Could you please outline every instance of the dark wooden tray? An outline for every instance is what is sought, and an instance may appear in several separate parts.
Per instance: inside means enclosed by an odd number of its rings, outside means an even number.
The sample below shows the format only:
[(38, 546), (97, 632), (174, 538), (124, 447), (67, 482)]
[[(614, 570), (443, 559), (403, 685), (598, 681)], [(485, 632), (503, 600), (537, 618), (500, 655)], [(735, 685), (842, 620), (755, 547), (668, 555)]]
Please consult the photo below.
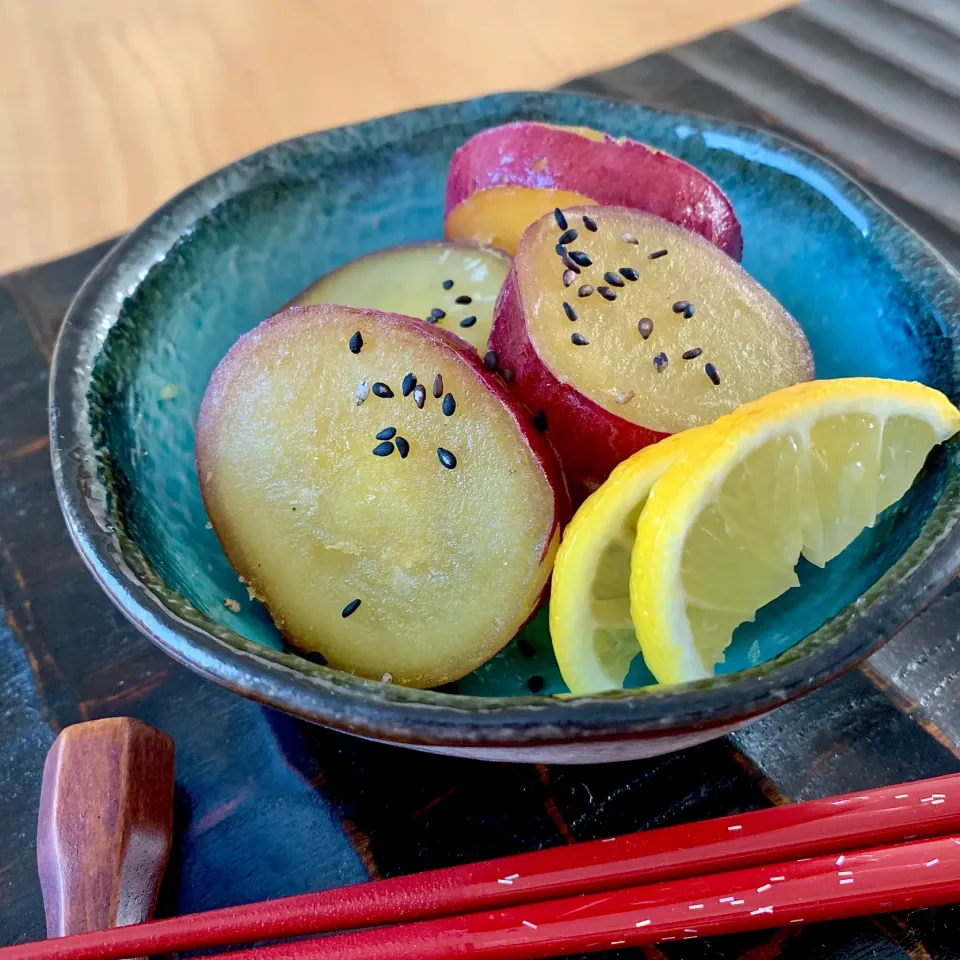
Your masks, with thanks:
[[(177, 833), (174, 858), (161, 896), (160, 914), (199, 910), (758, 807), (959, 770), (960, 716), (960, 587), (955, 583), (864, 668), (750, 726), (734, 737), (660, 759), (594, 767), (511, 766), (438, 758), (371, 744), (308, 726), (231, 695), (178, 666), (134, 631), (100, 592), (69, 543), (53, 493), (46, 439), (46, 386), (53, 340), (71, 294), (109, 246), (103, 244), (75, 256), (0, 279), (0, 604), (6, 620), (0, 620), (0, 944), (36, 938), (44, 931), (33, 838), (43, 757), (58, 730), (68, 723), (126, 713), (166, 730), (177, 743)], [(819, 0), (812, 4), (570, 84), (577, 89), (713, 114), (782, 131), (833, 157), (960, 265), (960, 5), (942, 0)], [(959, 907), (648, 948), (649, 958), (866, 958), (960, 958)]]

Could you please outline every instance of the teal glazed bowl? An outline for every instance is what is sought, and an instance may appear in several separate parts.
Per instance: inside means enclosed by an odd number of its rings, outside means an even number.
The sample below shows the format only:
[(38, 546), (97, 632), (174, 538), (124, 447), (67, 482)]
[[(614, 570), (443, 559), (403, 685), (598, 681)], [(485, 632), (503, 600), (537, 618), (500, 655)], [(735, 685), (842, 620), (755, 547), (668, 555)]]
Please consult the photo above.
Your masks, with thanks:
[(210, 373), (233, 342), (322, 274), (376, 248), (440, 237), (446, 166), (455, 148), (484, 127), (520, 119), (594, 127), (660, 147), (701, 168), (727, 192), (743, 225), (745, 267), (800, 321), (810, 339), (819, 377), (861, 375), (920, 380), (959, 400), (960, 279), (933, 250), (831, 164), (774, 136), (698, 116), (670, 114), (622, 102), (559, 94), (518, 92), (432, 107), (306, 136), (268, 147), (209, 176), (172, 199), (117, 245), (87, 280), (68, 312), (57, 346), (51, 383), (50, 422), (53, 467), (60, 504), (78, 550), (108, 595), (140, 630), (181, 663), (238, 693), (305, 719), (365, 737), (440, 752), (495, 759), (589, 762), (653, 755), (716, 737), (830, 680), (874, 651), (941, 588), (957, 569), (960, 552), (960, 445), (953, 442), (933, 452), (912, 490), (823, 571), (801, 563), (801, 584), (738, 630), (726, 661), (709, 681), (656, 688), (638, 655), (623, 692), (585, 697), (565, 696), (542, 613), (497, 658), (448, 689), (420, 691), (357, 679), (285, 647), (263, 608), (246, 596), (206, 520), (194, 462), (194, 423)]

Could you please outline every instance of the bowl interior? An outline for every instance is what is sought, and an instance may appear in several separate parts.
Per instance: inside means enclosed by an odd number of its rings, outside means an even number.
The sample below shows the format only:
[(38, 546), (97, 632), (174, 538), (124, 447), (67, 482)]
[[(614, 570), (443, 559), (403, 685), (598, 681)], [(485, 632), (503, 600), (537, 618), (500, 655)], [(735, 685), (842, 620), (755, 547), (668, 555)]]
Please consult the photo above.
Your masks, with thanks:
[[(316, 278), (355, 257), (390, 245), (440, 237), (446, 166), (454, 149), (473, 133), (494, 123), (523, 118), (594, 126), (660, 147), (694, 164), (715, 179), (729, 195), (744, 228), (744, 267), (769, 289), (802, 324), (812, 345), (819, 377), (862, 375), (919, 380), (942, 389), (955, 401), (958, 393), (948, 328), (928, 290), (901, 268), (917, 241), (874, 211), (869, 201), (817, 161), (764, 135), (719, 125), (707, 119), (672, 117), (633, 106), (574, 97), (532, 98), (489, 98), (473, 109), (437, 108), (421, 122), (390, 124), (390, 119), (316, 135), (266, 151), (255, 177), (195, 221), (128, 294), (96, 360), (89, 400), (95, 438), (114, 522), (167, 588), (207, 618), (260, 644), (279, 649), (283, 644), (263, 606), (248, 599), (206, 519), (193, 462), (194, 424), (209, 375), (232, 343)], [(926, 522), (944, 486), (950, 458), (942, 451), (933, 455), (913, 489), (824, 571), (802, 563), (801, 586), (764, 610), (755, 623), (742, 626), (720, 672), (732, 672), (776, 658), (854, 601), (896, 562)], [(529, 695), (528, 680), (534, 673), (545, 679), (544, 693), (565, 691), (552, 656), (544, 611), (514, 644), (455, 687), (458, 692), (489, 696)], [(653, 681), (638, 655), (627, 685), (640, 686)], [(225, 607), (227, 598), (239, 602), (239, 613)]]

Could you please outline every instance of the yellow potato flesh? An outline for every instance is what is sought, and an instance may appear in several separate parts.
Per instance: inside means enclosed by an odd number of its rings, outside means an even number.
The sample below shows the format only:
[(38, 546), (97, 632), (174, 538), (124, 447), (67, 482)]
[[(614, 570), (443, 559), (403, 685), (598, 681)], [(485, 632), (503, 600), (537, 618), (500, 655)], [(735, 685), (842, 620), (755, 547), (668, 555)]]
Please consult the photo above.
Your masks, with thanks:
[[(329, 274), (300, 294), (294, 302), (297, 306), (330, 303), (402, 314), (423, 320), (430, 316), (434, 307), (446, 313), (436, 324), (465, 340), (481, 353), (485, 352), (492, 323), (494, 303), (511, 264), (510, 259), (498, 251), (449, 243), (424, 243), (392, 248), (357, 259)], [(467, 327), (460, 326), (460, 321), (474, 316), (477, 322)], [(456, 303), (457, 297), (470, 296), (469, 304)], [(454, 281), (449, 290), (443, 288), (444, 281)]]
[[(561, 281), (564, 268), (554, 248), (561, 233), (552, 217), (544, 217), (524, 239), (515, 262), (530, 342), (555, 376), (616, 416), (666, 434), (712, 422), (741, 404), (812, 376), (811, 350), (800, 328), (779, 303), (725, 254), (702, 238), (655, 216), (621, 208), (597, 207), (566, 213), (569, 226), (579, 232), (567, 250), (585, 252), (592, 261), (568, 288)], [(653, 332), (643, 339), (637, 325), (643, 317), (653, 321)], [(682, 300), (694, 305), (690, 318), (672, 308)], [(583, 226), (581, 213), (588, 213), (600, 228), (594, 233)], [(620, 268), (635, 268), (640, 278), (634, 282), (619, 275)], [(715, 385), (704, 370), (708, 362), (715, 367), (721, 383)], [(570, 304), (578, 318), (573, 323), (564, 313), (563, 302)], [(658, 372), (653, 358), (665, 353), (667, 366)], [(604, 278), (610, 271), (624, 283), (618, 288)], [(599, 288), (606, 287), (616, 295), (616, 300), (603, 299)], [(581, 347), (570, 342), (576, 332), (589, 342)], [(700, 348), (703, 353), (684, 361), (682, 353)], [(595, 288), (590, 296), (577, 295), (582, 284)], [(668, 254), (651, 260), (647, 255), (665, 248)], [(625, 234), (639, 243), (622, 240)]]
[[(508, 408), (484, 386), (478, 373), (450, 346), (420, 337), (408, 324), (387, 323), (378, 315), (327, 308), (274, 321), (251, 333), (226, 358), (205, 403), (198, 429), (198, 463), (206, 508), (233, 565), (267, 606), (282, 632), (300, 648), (321, 652), (333, 667), (378, 680), (387, 672), (396, 683), (426, 687), (457, 679), (485, 661), (509, 641), (533, 610), (548, 578), (556, 546), (553, 491)], [(409, 455), (375, 456), (376, 434), (391, 426), (409, 442)], [(424, 410), (401, 394), (401, 381), (410, 370), (427, 386)], [(445, 416), (432, 388), (436, 373), (457, 402), (453, 416)], [(382, 400), (372, 392), (358, 405), (358, 384), (388, 383), (395, 397)], [(446, 469), (438, 459), (438, 446), (456, 455), (456, 469)], [(356, 356), (348, 350), (349, 337), (359, 329), (365, 345)], [(347, 619), (340, 614), (354, 598), (362, 603)]]
[(558, 207), (586, 205), (596, 202), (589, 198), (573, 192), (543, 188), (533, 188), (518, 186), (502, 186), (489, 188), (475, 192), (454, 208), (445, 218), (444, 233), (449, 240), (462, 242), (488, 244), (514, 255), (521, 236), (526, 228), (545, 214)]
[(589, 140), (597, 142), (604, 142), (609, 136), (602, 132), (589, 127), (543, 123), (540, 125), (549, 129), (555, 129), (577, 134)]

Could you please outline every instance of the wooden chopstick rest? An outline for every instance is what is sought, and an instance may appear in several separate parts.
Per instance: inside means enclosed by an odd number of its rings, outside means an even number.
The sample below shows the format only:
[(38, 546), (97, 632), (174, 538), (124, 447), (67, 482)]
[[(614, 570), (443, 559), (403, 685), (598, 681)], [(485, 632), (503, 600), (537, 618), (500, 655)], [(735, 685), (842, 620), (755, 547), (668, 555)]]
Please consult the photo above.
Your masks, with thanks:
[(37, 857), (49, 938), (138, 923), (151, 918), (171, 848), (172, 834), (174, 773), (174, 744), (166, 734), (132, 718), (121, 717), (81, 723), (64, 729), (51, 747), (44, 765), (37, 838)]

